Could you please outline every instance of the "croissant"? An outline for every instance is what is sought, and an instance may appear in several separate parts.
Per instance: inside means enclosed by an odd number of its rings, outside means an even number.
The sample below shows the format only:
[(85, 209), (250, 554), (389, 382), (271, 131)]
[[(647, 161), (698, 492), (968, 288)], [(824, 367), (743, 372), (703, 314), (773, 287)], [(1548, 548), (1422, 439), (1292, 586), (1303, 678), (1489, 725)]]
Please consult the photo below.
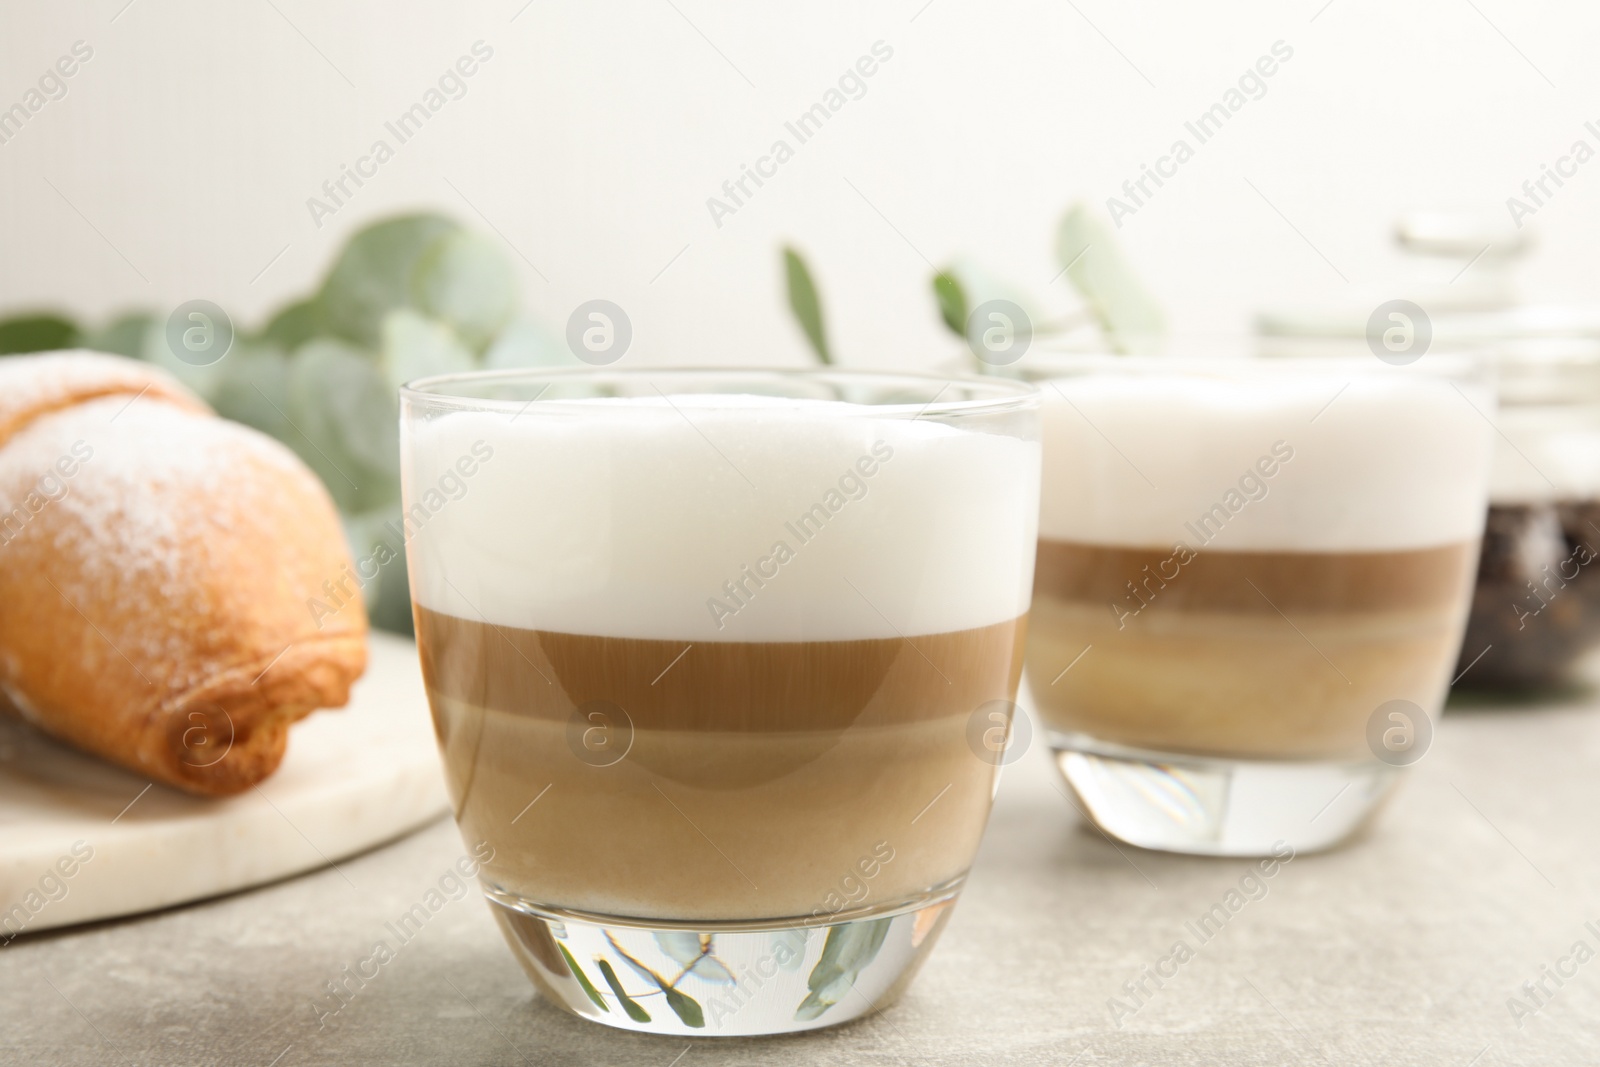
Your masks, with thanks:
[[(289, 725), (318, 708), (343, 705), (366, 664), (366, 619), (358, 596), (349, 596), (350, 560), (333, 504), (320, 482), (289, 449), (252, 429), (217, 418), (200, 399), (156, 367), (119, 357), (73, 352), (0, 358), (0, 706), (60, 739), (150, 778), (192, 793), (219, 797), (244, 791), (271, 774), (284, 756)], [(327, 582), (344, 589), (340, 610), (328, 610)]]

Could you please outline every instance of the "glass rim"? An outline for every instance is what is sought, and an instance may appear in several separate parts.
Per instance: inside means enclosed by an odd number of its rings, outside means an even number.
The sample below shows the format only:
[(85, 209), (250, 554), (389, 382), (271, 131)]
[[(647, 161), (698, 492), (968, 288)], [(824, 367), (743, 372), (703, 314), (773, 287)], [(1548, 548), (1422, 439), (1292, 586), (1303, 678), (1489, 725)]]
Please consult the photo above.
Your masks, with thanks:
[[(829, 382), (865, 384), (941, 386), (927, 402), (851, 403), (861, 410), (848, 415), (867, 417), (935, 416), (1024, 410), (1039, 404), (1041, 392), (1037, 384), (1017, 378), (984, 375), (827, 366), (795, 367), (739, 366), (671, 366), (655, 367), (568, 367), (462, 371), (416, 378), (399, 386), (401, 401), (463, 411), (524, 411), (536, 404), (551, 407), (582, 404), (587, 411), (593, 399), (562, 397), (541, 400), (539, 394), (529, 399), (500, 399), (449, 392), (449, 388), (470, 384), (546, 384), (617, 379), (634, 382), (702, 377), (776, 381)], [(945, 388), (957, 385), (989, 394), (972, 398), (939, 399)], [(769, 411), (764, 404), (720, 405), (724, 410)], [(757, 397), (777, 394), (751, 393)], [(680, 395), (666, 392), (664, 398)]]
[(1487, 353), (1452, 348), (1424, 354), (1408, 364), (1388, 364), (1369, 354), (1333, 354), (1284, 357), (1253, 354), (1183, 356), (1179, 355), (1127, 355), (1106, 351), (1044, 351), (1038, 360), (1023, 359), (1013, 366), (1020, 379), (1036, 382), (1089, 373), (1135, 373), (1186, 376), (1218, 371), (1250, 371), (1266, 376), (1288, 377), (1331, 372), (1359, 375), (1379, 375), (1397, 372), (1443, 378), (1474, 378), (1493, 373), (1496, 363)]

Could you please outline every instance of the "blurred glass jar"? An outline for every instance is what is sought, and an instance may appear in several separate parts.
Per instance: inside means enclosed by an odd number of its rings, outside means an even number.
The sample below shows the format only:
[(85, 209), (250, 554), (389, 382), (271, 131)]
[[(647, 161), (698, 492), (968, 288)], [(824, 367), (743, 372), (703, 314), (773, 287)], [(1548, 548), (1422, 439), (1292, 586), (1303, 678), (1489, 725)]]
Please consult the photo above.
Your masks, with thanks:
[[(1421, 310), (1429, 352), (1468, 352), (1490, 357), (1498, 382), (1497, 442), (1486, 527), (1472, 609), (1456, 672), (1458, 688), (1530, 693), (1558, 689), (1579, 680), (1589, 655), (1600, 649), (1600, 310), (1521, 302), (1514, 264), (1532, 246), (1526, 234), (1496, 219), (1459, 213), (1423, 212), (1402, 219), (1395, 233), (1411, 270), (1399, 294)], [(1329, 309), (1266, 311), (1256, 321), (1259, 353), (1269, 357), (1380, 354), (1381, 309), (1397, 294), (1391, 288)]]
[(1587, 655), (1600, 647), (1600, 507), (1600, 341), (1573, 339), (1529, 339), (1499, 351), (1500, 434), (1491, 481), (1490, 503), (1473, 605), (1458, 667), (1463, 687), (1537, 691), (1574, 682)]

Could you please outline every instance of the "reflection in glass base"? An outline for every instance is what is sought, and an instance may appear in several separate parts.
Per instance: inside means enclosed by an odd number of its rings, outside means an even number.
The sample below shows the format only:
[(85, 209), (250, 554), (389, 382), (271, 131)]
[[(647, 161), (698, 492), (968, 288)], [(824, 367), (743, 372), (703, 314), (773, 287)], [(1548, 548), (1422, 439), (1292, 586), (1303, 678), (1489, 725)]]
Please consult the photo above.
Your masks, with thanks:
[(1286, 845), (1300, 853), (1330, 848), (1351, 836), (1371, 818), (1391, 794), (1399, 780), (1400, 770), (1370, 758), (1335, 762), (1247, 760), (1163, 753), (1108, 744), (1082, 735), (1052, 733), (1050, 738), (1057, 765), (1087, 814), (1107, 835), (1147, 849), (1216, 856), (1267, 856)]
[(538, 989), (558, 1006), (598, 1022), (633, 1031), (692, 1036), (751, 1036), (803, 1031), (841, 1024), (890, 1005), (907, 986), (941, 932), (959, 893), (958, 879), (910, 900), (827, 916), (825, 920), (788, 919), (763, 922), (667, 922), (618, 918), (545, 908), (486, 885), (490, 906), (517, 958)]

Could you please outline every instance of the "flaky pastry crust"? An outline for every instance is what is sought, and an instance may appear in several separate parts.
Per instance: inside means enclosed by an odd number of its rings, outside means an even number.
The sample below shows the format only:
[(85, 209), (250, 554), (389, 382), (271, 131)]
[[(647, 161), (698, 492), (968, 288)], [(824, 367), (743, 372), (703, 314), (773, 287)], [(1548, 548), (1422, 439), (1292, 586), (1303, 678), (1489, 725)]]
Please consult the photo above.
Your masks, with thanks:
[(308, 602), (346, 574), (350, 559), (333, 503), (319, 481), (288, 449), (257, 431), (214, 417), (204, 403), (157, 367), (92, 352), (0, 358), (0, 701), (41, 729), (137, 773), (196, 794), (219, 796), (244, 791), (274, 772), (284, 755), (289, 725), (318, 708), (341, 706), (365, 667), (367, 622), (358, 598), (331, 615), (313, 613)]

